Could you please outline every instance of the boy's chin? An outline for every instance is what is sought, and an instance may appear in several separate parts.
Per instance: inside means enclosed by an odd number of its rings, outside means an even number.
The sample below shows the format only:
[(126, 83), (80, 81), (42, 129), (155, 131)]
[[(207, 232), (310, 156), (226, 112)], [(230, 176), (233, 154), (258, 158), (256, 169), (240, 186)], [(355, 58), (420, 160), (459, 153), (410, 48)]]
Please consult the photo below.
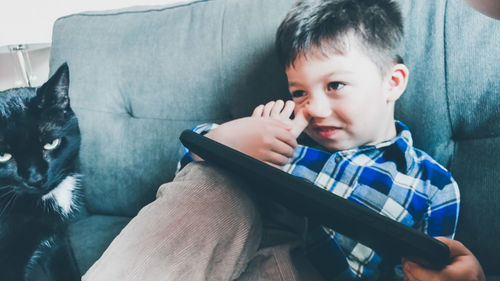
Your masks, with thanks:
[(322, 149), (323, 150), (330, 152), (334, 152), (351, 149), (357, 147), (352, 142), (343, 138), (338, 134), (334, 137), (326, 138), (327, 137), (322, 137), (318, 135), (314, 132), (310, 132), (306, 131), (307, 136), (317, 145), (319, 145)]
[(350, 134), (342, 130), (335, 135), (329, 138), (324, 138), (313, 133), (306, 132), (309, 137), (318, 145), (322, 147), (323, 150), (330, 152), (334, 152), (355, 149), (366, 146), (375, 144), (385, 140), (384, 138), (379, 141), (374, 141), (373, 138), (369, 138), (357, 135)]
[(313, 138), (315, 142), (321, 146), (325, 151), (334, 152), (346, 150), (347, 150), (357, 147), (352, 144), (350, 144), (346, 142), (342, 142), (334, 140), (317, 139)]

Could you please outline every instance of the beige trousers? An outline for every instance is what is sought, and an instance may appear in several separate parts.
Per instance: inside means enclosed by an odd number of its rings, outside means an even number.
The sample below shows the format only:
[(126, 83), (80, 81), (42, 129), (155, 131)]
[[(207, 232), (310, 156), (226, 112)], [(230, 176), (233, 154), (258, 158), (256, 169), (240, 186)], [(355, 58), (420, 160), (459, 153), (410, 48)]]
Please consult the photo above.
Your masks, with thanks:
[(163, 185), (159, 188), (156, 200), (142, 209), (114, 240), (98, 261), (87, 272), (81, 280), (88, 281), (144, 281), (167, 280), (179, 281), (216, 280), (236, 280), (240, 281), (261, 280), (281, 280), (285, 281), (302, 280), (322, 280), (306, 259), (302, 246), (302, 234), (307, 226), (305, 218), (293, 215), (285, 209), (274, 203), (263, 203), (251, 194), (251, 187), (226, 172), (202, 162), (194, 162), (185, 167), (172, 182)]

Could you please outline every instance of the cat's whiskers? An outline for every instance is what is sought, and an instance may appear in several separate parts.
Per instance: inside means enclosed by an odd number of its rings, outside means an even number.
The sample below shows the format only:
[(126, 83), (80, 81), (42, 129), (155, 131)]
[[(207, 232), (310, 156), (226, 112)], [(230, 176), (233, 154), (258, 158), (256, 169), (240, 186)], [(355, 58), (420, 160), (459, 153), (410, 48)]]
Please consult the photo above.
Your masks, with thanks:
[(14, 206), (14, 203), (17, 198), (17, 194), (13, 191), (11, 192), (12, 196), (7, 202), (0, 213), (0, 217), (4, 216), (3, 215), (8, 213), (8, 209), (10, 206)]
[(5, 193), (1, 195), (0, 194), (0, 199), (2, 199), (7, 196), (11, 195), (11, 194), (16, 192), (14, 190), (10, 190)]
[(5, 184), (7, 185), (0, 186), (0, 190), (5, 189), (11, 188), (13, 186), (9, 184)]

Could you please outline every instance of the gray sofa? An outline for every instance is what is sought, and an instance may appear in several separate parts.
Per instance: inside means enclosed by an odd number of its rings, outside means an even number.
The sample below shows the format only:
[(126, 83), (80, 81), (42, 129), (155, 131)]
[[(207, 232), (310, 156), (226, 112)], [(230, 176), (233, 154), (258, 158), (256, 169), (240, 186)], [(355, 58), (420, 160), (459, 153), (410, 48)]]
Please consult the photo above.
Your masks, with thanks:
[[(79, 119), (82, 133), (81, 170), (83, 174), (86, 211), (70, 226), (69, 237), (78, 266), (83, 274), (102, 253), (110, 242), (139, 210), (154, 199), (157, 188), (174, 177), (179, 144), (178, 137), (182, 130), (204, 122), (221, 122), (250, 114), (254, 106), (272, 99), (287, 97), (286, 79), (274, 56), (274, 36), (277, 26), (294, 0), (206, 0), (171, 6), (136, 7), (123, 10), (81, 13), (58, 19), (54, 25), (50, 65), (53, 72), (62, 62), (68, 62), (71, 74), (70, 96), (72, 105)], [(500, 23), (476, 12), (459, 0), (401, 1), (406, 21), (406, 32), (404, 58), (411, 72), (407, 91), (398, 103), (397, 118), (408, 124), (414, 135), (415, 146), (424, 149), (452, 172), (461, 189), (462, 208), (456, 237), (471, 249), (480, 260), (490, 280), (500, 280), (500, 101), (500, 47)]]

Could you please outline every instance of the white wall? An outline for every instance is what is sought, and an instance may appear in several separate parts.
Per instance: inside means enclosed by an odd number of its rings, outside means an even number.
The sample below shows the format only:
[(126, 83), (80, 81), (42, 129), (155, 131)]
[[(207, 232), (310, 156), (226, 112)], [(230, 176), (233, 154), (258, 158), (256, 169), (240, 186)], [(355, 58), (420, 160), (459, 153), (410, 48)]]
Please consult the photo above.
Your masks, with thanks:
[[(41, 43), (50, 43), (52, 36), (52, 27), (55, 20), (59, 17), (83, 11), (104, 10), (115, 9), (133, 6), (174, 4), (181, 2), (189, 2), (193, 0), (42, 0), (17, 0), (13, 1), (3, 1), (0, 5), (0, 91), (14, 87), (25, 86), (24, 80), (18, 64), (18, 60), (16, 55), (8, 51), (8, 45), (28, 44)], [(48, 44), (46, 48), (37, 49), (28, 53), (31, 60), (31, 65), (33, 72), (32, 86), (40, 86), (48, 78), (48, 66), (50, 49)]]

